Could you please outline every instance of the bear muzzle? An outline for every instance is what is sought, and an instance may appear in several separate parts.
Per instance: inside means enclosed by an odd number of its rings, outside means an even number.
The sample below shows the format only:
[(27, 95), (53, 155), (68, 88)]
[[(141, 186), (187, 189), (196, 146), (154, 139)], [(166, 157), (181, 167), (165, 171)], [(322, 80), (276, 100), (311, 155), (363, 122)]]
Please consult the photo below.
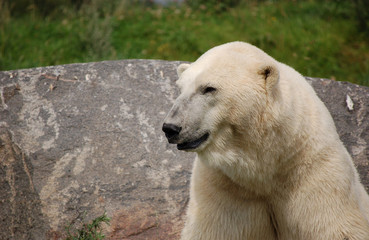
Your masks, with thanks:
[(175, 143), (175, 142), (178, 138), (180, 131), (181, 133), (182, 127), (172, 124), (164, 123), (162, 127), (162, 131), (164, 132), (166, 137), (167, 137), (169, 143)]
[(180, 150), (193, 150), (197, 148), (204, 142), (208, 139), (209, 135), (209, 133), (206, 133), (199, 138), (192, 141), (188, 141), (181, 143), (177, 144), (177, 149)]
[(207, 140), (209, 136), (209, 133), (206, 133), (200, 136), (200, 137), (193, 140), (186, 140), (182, 142), (181, 141), (179, 135), (182, 129), (183, 128), (174, 124), (167, 123), (163, 123), (162, 130), (165, 134), (166, 138), (167, 138), (169, 143), (173, 144), (177, 144), (177, 149), (180, 150), (190, 150), (198, 148), (201, 144)]

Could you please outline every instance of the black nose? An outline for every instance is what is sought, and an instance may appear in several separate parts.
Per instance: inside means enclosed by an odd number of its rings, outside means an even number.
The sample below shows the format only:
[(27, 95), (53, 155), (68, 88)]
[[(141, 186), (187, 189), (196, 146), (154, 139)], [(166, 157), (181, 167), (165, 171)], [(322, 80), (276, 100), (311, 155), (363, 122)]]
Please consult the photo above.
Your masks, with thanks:
[(162, 129), (165, 133), (165, 134), (168, 139), (172, 139), (177, 136), (178, 136), (182, 128), (173, 124), (170, 124), (164, 123)]

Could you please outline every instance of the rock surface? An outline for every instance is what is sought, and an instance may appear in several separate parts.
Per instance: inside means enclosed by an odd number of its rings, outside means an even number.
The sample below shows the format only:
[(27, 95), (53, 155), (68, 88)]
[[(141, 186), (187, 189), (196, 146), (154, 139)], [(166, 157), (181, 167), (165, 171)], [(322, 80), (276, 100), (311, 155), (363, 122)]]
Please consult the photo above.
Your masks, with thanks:
[[(125, 60), (94, 63), (77, 64), (0, 72), (0, 239), (64, 239), (64, 227), (83, 218), (87, 221), (105, 213), (112, 218), (110, 226), (105, 227), (106, 239), (178, 239), (183, 223), (183, 217), (188, 199), (189, 178), (194, 154), (180, 152), (168, 144), (161, 130), (162, 121), (178, 93), (175, 86), (177, 62), (150, 60)], [(369, 188), (369, 88), (325, 79), (307, 78), (332, 113), (342, 140), (353, 157), (365, 185)]]

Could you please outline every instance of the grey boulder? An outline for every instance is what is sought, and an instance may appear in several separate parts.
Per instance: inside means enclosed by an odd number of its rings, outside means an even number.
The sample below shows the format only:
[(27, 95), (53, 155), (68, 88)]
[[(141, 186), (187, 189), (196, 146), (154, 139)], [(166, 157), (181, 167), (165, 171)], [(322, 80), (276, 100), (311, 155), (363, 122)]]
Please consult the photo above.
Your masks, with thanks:
[[(104, 225), (106, 239), (178, 239), (183, 223), (183, 218), (188, 200), (189, 179), (194, 154), (180, 152), (173, 146), (168, 144), (161, 130), (162, 122), (178, 93), (175, 84), (177, 62), (153, 60), (123, 60), (47, 67), (0, 72), (0, 239), (65, 239), (65, 227), (71, 223), (78, 223), (83, 220), (88, 221), (106, 212), (112, 219), (110, 225)], [(307, 78), (333, 115), (340, 137), (353, 157), (366, 189), (369, 185), (369, 88), (348, 83), (314, 78)]]

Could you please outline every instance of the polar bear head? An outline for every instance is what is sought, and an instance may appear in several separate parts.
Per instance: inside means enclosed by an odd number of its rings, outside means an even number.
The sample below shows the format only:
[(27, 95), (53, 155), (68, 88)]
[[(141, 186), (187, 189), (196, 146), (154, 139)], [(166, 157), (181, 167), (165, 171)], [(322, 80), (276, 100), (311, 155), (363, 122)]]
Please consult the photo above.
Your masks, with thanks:
[(266, 113), (268, 102), (273, 100), (277, 94), (279, 75), (275, 60), (259, 49), (249, 44), (240, 42), (232, 42), (211, 49), (201, 56), (198, 60), (191, 64), (181, 64), (177, 70), (179, 78), (176, 83), (182, 91), (164, 121), (163, 128), (169, 143), (176, 144), (179, 150), (193, 151), (200, 152), (212, 145), (219, 147), (225, 147), (230, 141), (234, 142), (241, 141), (240, 136), (253, 139), (263, 131), (259, 130), (255, 132), (254, 128), (263, 123), (263, 119), (267, 117)]

